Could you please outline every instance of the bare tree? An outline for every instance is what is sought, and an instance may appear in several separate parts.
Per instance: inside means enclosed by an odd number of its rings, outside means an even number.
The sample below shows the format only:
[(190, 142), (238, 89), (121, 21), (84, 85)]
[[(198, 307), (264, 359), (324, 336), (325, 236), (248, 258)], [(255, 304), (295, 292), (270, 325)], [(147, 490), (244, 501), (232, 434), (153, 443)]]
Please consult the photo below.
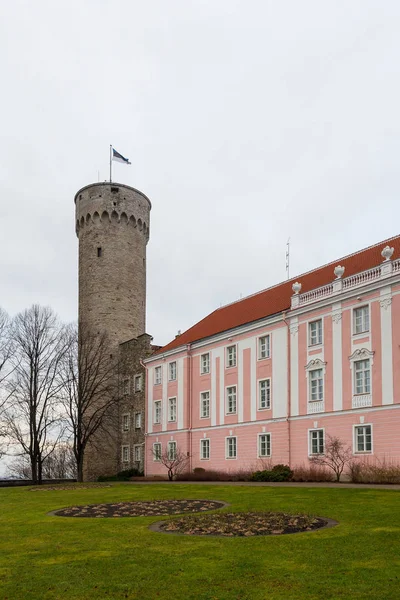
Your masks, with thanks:
[(13, 355), (11, 360), (14, 370), (8, 383), (9, 399), (4, 411), (4, 417), (7, 435), (16, 449), (14, 455), (25, 455), (29, 458), (33, 483), (41, 483), (43, 463), (52, 453), (63, 434), (59, 408), (60, 384), (57, 378), (61, 360), (67, 349), (66, 336), (52, 309), (33, 305), (31, 308), (17, 315), (12, 323), (12, 333), (14, 342)]
[(75, 327), (71, 328), (69, 333), (70, 341), (61, 372), (61, 379), (63, 391), (62, 398), (67, 420), (67, 427), (72, 439), (72, 444), (77, 466), (77, 481), (83, 481), (83, 469), (85, 453), (89, 443), (93, 448), (100, 443), (104, 444), (104, 436), (109, 437), (113, 435), (118, 422), (117, 405), (119, 400), (118, 385), (117, 362), (110, 357), (110, 341), (105, 333), (94, 334), (85, 324), (80, 324), (79, 330)]
[[(6, 389), (4, 383), (12, 370), (10, 361), (13, 351), (12, 337), (10, 331), (10, 320), (6, 312), (0, 308), (0, 439), (4, 439), (6, 436), (6, 429), (1, 419), (3, 411), (9, 397), (9, 390)], [(0, 458), (3, 453), (2, 446), (0, 446)]]
[(170, 481), (174, 480), (178, 474), (182, 473), (185, 469), (189, 460), (189, 454), (180, 450), (176, 443), (169, 443), (167, 447), (160, 451), (160, 446), (157, 445), (153, 446), (152, 452), (154, 459), (162, 464), (167, 469), (168, 479)]
[(333, 470), (336, 476), (336, 481), (339, 482), (345, 466), (351, 464), (353, 460), (353, 455), (351, 447), (337, 437), (331, 436), (327, 436), (324, 452), (324, 454), (313, 456), (310, 460), (314, 465), (325, 466)]

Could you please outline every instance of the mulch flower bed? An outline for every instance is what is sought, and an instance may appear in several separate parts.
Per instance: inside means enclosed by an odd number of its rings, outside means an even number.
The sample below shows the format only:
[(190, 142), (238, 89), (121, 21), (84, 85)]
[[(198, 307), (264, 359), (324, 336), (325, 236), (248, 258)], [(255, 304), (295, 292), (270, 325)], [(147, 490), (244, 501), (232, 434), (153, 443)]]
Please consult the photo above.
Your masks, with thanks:
[(70, 517), (95, 517), (95, 518), (108, 517), (162, 516), (213, 510), (226, 506), (223, 502), (204, 500), (157, 500), (159, 501), (129, 502), (125, 502), (78, 506), (70, 507), (55, 511), (52, 514), (59, 516)]
[(245, 537), (265, 535), (272, 535), (291, 534), (301, 532), (310, 531), (335, 524), (332, 520), (300, 514), (294, 515), (283, 513), (259, 513), (250, 512), (246, 513), (222, 513), (180, 518), (154, 524), (150, 529), (161, 532), (190, 535), (206, 535), (232, 537), (237, 536)]
[(101, 485), (92, 484), (94, 485), (72, 485), (62, 486), (58, 485), (54, 486), (39, 486), (31, 488), (30, 487), (30, 491), (56, 491), (75, 490), (101, 488), (109, 488), (112, 486), (110, 485), (99, 484)]

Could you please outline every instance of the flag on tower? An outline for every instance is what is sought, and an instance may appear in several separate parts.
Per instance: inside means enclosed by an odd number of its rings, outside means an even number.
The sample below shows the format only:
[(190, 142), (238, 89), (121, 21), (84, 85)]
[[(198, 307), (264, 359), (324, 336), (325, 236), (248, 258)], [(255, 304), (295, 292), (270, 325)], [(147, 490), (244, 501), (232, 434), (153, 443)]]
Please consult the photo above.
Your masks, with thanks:
[(130, 161), (119, 153), (113, 148), (112, 149), (112, 160), (126, 164), (130, 165), (131, 163)]

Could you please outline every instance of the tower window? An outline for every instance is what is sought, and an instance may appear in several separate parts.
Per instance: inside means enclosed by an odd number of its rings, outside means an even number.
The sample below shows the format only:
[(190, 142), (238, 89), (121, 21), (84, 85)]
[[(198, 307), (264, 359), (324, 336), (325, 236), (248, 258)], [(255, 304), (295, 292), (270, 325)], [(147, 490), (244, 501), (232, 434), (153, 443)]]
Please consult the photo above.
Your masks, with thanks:
[(103, 248), (99, 247), (97, 249), (97, 257), (101, 257), (102, 255), (102, 249)]

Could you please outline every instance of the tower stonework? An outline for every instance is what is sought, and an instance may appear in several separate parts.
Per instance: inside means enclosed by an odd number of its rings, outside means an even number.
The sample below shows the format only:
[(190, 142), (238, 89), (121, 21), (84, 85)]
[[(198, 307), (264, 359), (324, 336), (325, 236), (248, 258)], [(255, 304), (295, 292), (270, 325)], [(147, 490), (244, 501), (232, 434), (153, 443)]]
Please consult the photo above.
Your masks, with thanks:
[[(83, 323), (94, 333), (106, 333), (110, 341), (110, 356), (114, 358), (119, 355), (119, 345), (133, 338), (137, 338), (145, 333), (146, 301), (146, 246), (149, 239), (150, 201), (142, 192), (124, 184), (106, 182), (91, 184), (79, 190), (75, 195), (76, 217), (76, 231), (79, 242), (79, 323)], [(97, 440), (96, 449), (88, 448), (84, 470), (86, 479), (96, 479), (99, 475), (116, 473), (121, 463), (119, 431), (115, 433), (115, 442), (106, 442), (100, 446)]]

